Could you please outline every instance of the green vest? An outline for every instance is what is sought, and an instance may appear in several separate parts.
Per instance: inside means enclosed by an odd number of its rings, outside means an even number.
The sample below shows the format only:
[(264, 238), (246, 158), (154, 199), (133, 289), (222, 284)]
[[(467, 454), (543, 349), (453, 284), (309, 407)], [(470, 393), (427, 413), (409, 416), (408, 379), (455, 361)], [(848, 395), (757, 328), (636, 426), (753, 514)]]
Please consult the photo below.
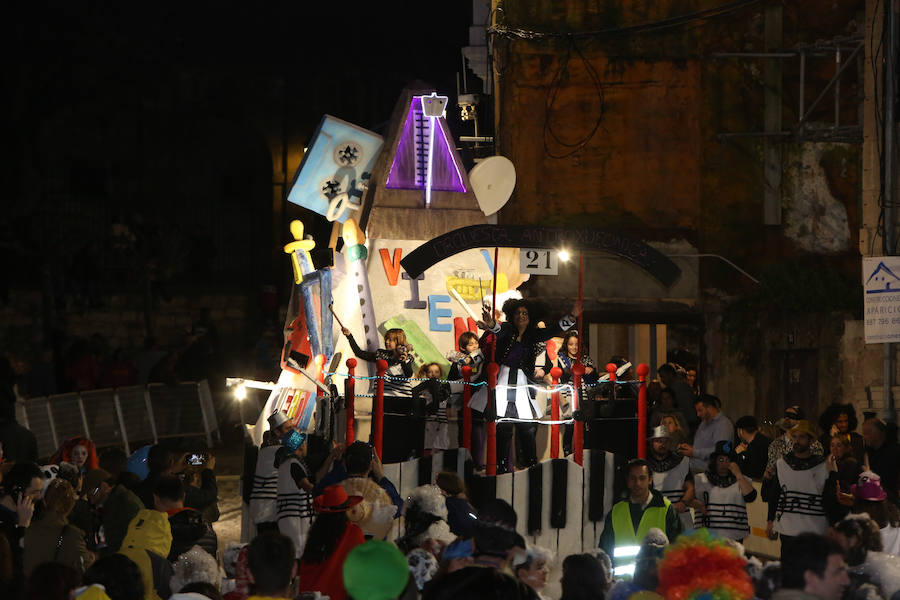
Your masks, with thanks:
[(663, 496), (663, 506), (649, 506), (643, 513), (636, 533), (633, 524), (628, 500), (619, 502), (614, 505), (611, 516), (615, 546), (613, 560), (618, 575), (622, 574), (626, 575), (632, 573), (638, 548), (650, 529), (654, 527), (666, 532), (666, 515), (671, 502)]

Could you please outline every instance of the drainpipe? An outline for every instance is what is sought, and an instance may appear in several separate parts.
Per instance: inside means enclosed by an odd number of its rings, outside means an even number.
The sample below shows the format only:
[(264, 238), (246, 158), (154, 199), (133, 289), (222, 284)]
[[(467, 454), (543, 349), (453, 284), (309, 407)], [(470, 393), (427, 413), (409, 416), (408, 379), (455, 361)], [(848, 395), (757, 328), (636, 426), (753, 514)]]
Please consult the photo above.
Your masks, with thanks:
[[(885, 46), (883, 71), (884, 75), (884, 142), (883, 195), (884, 255), (889, 256), (896, 255), (896, 230), (895, 226), (896, 214), (894, 206), (894, 187), (893, 179), (895, 164), (893, 148), (894, 144), (895, 118), (894, 105), (896, 81), (895, 76), (896, 54), (896, 14), (893, 1), (889, 0), (884, 3), (886, 13), (884, 25)], [(893, 343), (884, 343), (884, 404), (888, 419), (895, 421), (894, 401), (891, 389), (893, 381), (894, 355)]]

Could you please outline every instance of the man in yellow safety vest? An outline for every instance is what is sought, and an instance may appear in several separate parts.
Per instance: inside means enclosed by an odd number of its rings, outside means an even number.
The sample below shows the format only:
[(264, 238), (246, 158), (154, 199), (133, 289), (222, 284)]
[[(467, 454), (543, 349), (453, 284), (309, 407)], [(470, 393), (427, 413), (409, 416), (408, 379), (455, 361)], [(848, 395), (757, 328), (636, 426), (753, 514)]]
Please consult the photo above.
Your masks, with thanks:
[(668, 500), (658, 491), (651, 489), (652, 478), (648, 462), (643, 459), (633, 459), (626, 466), (625, 472), (629, 497), (615, 504), (604, 520), (604, 526), (599, 545), (613, 559), (615, 576), (620, 577), (629, 576), (633, 573), (637, 554), (648, 531), (652, 528), (657, 528), (665, 532), (671, 544), (682, 531), (682, 523), (676, 511)]

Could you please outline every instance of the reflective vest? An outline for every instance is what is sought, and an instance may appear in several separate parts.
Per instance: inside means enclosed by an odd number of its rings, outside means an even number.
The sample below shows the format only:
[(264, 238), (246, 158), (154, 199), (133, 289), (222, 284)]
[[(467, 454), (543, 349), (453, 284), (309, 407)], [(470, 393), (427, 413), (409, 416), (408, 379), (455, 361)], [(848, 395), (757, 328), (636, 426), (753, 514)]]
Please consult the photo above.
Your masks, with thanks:
[(672, 503), (663, 496), (663, 506), (648, 506), (645, 510), (639, 523), (637, 531), (634, 530), (629, 503), (629, 501), (622, 501), (614, 505), (611, 515), (615, 546), (613, 554), (614, 574), (618, 576), (629, 576), (633, 574), (637, 555), (643, 540), (651, 528), (657, 527), (664, 532), (666, 531), (666, 514)]

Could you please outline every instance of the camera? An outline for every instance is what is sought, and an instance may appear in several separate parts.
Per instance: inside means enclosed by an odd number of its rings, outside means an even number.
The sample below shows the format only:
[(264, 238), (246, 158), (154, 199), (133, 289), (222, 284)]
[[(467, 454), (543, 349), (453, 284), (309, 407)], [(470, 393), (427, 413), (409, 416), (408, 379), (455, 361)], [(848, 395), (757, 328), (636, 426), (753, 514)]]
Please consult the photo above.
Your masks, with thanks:
[(186, 464), (193, 466), (202, 466), (206, 464), (208, 460), (208, 455), (205, 453), (191, 453), (186, 458)]

